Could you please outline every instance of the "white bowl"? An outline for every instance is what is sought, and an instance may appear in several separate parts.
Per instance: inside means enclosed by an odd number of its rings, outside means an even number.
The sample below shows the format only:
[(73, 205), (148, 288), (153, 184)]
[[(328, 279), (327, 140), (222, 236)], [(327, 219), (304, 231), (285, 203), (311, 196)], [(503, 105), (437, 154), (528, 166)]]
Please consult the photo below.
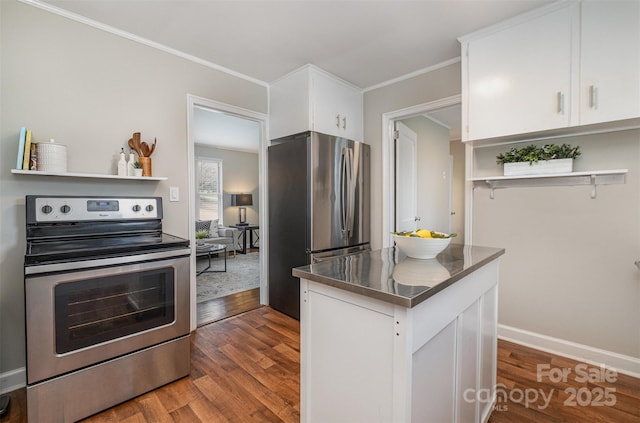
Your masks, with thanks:
[(450, 244), (452, 238), (426, 238), (396, 235), (393, 235), (396, 244), (402, 252), (403, 252), (409, 257), (419, 259), (433, 259)]

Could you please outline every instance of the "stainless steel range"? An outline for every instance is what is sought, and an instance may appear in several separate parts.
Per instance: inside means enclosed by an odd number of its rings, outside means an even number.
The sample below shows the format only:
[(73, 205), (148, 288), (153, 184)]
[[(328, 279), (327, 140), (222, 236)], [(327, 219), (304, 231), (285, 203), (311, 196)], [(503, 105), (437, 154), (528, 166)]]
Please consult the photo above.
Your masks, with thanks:
[(27, 370), (27, 415), (29, 421), (66, 422), (76, 421), (189, 374), (190, 357), (189, 326), (189, 240), (162, 233), (162, 199), (158, 197), (88, 197), (26, 196), (26, 230), (25, 279)]

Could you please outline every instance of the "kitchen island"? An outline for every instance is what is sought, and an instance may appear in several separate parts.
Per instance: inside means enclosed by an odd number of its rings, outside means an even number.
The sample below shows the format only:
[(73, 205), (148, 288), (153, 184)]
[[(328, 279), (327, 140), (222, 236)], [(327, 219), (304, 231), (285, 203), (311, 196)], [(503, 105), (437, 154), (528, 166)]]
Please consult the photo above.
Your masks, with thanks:
[(497, 303), (498, 259), (505, 249), (452, 244), (433, 260), (409, 259), (395, 247), (348, 256), (293, 269), (293, 275), (301, 279), (301, 422), (482, 422), (488, 420), (495, 398), (497, 338)]

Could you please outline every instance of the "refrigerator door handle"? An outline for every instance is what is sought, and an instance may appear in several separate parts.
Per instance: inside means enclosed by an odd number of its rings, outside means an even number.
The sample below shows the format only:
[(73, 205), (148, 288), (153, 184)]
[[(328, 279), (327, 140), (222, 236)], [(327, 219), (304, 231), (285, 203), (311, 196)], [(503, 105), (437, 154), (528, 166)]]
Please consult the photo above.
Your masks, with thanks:
[(342, 218), (341, 226), (342, 232), (346, 242), (351, 236), (353, 231), (354, 219), (355, 197), (354, 158), (353, 149), (349, 148), (343, 148), (341, 152), (341, 167), (340, 194), (341, 220)]
[(353, 149), (347, 149), (348, 153), (348, 160), (349, 164), (348, 171), (349, 201), (348, 206), (348, 237), (350, 238), (353, 233), (354, 218), (355, 210), (355, 192), (356, 186), (355, 182), (354, 154)]
[(341, 152), (340, 167), (340, 179), (339, 183), (340, 189), (340, 202), (341, 224), (341, 229), (343, 236), (348, 229), (348, 183), (348, 171), (347, 148), (343, 148)]

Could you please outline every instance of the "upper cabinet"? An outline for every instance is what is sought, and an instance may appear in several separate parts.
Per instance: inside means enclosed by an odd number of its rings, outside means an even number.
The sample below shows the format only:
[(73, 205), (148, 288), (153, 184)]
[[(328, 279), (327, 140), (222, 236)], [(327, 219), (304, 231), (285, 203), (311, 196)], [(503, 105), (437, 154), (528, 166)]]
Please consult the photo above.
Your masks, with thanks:
[(640, 2), (571, 2), (556, 3), (462, 38), (463, 141), (477, 140), (568, 128), (640, 117), (640, 21)]
[(359, 88), (337, 78), (314, 66), (307, 65), (278, 80), (270, 86), (270, 138), (277, 138), (309, 130), (342, 137), (358, 141), (363, 141), (363, 121), (362, 92)]
[(581, 73), (580, 94), (580, 124), (587, 124), (640, 117), (640, 1), (586, 1), (581, 4), (581, 56), (580, 69)]

